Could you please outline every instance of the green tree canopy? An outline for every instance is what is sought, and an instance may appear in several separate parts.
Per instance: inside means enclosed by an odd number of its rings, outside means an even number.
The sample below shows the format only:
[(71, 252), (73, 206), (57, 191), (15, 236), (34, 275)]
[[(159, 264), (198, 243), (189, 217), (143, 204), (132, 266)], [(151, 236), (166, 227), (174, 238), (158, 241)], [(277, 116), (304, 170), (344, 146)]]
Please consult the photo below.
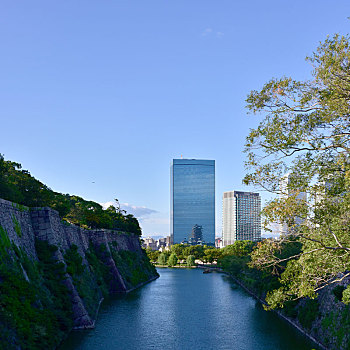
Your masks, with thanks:
[(175, 254), (179, 259), (183, 259), (184, 257), (184, 253), (186, 246), (182, 244), (175, 244), (171, 246), (171, 252)]
[[(336, 35), (327, 38), (307, 60), (311, 63), (314, 69), (310, 81), (298, 81), (288, 77), (273, 79), (264, 85), (260, 91), (252, 91), (247, 99), (248, 109), (263, 116), (259, 126), (251, 131), (246, 140), (247, 164), (248, 172), (244, 179), (244, 183), (257, 186), (279, 196), (275, 199), (271, 200), (263, 210), (265, 229), (273, 222), (287, 225), (288, 233), (277, 240), (264, 240), (252, 254), (252, 266), (263, 268), (282, 266), (281, 281), (282, 287), (268, 295), (267, 300), (272, 307), (281, 306), (285, 301), (307, 296), (313, 298), (317, 296), (317, 291), (327, 285), (350, 275), (350, 112), (350, 54), (349, 37)], [(283, 259), (278, 254), (285, 242), (300, 242), (301, 252), (293, 256)], [(281, 179), (286, 173), (290, 173), (290, 180), (285, 186), (281, 186)], [(286, 267), (281, 264), (287, 262)], [(306, 193), (307, 197), (300, 194)]]
[(204, 252), (204, 260), (207, 262), (212, 263), (218, 259), (222, 256), (222, 253), (220, 249), (215, 248), (211, 248), (209, 249), (205, 249)]
[(190, 267), (195, 266), (195, 257), (193, 255), (189, 255), (188, 257), (187, 255), (186, 263), (187, 267)]
[(222, 255), (227, 255), (242, 256), (246, 256), (252, 252), (254, 244), (252, 241), (248, 240), (244, 240), (240, 241), (235, 241), (234, 244), (230, 245), (227, 246), (222, 249)]
[(163, 252), (159, 255), (158, 260), (158, 264), (161, 265), (166, 265), (167, 263), (167, 259), (168, 259), (167, 255)]
[(155, 262), (157, 262), (158, 258), (161, 253), (160, 251), (156, 251), (149, 248), (146, 248), (145, 250), (147, 255), (150, 260), (150, 261)]
[(168, 261), (168, 266), (173, 267), (171, 266), (175, 266), (178, 262), (178, 258), (175, 253), (172, 253), (169, 258)]
[(204, 253), (204, 247), (200, 245), (196, 245), (192, 246), (189, 246), (185, 247), (184, 252), (184, 256), (188, 256), (191, 255), (195, 256), (195, 259), (200, 259), (203, 257)]

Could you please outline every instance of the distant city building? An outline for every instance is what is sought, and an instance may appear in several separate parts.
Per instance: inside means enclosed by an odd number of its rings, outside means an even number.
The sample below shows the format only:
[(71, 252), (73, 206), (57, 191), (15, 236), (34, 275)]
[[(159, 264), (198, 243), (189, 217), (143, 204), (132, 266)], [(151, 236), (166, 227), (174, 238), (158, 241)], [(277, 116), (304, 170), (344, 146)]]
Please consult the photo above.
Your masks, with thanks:
[(231, 191), (223, 193), (223, 247), (232, 244), (238, 240), (246, 240), (257, 241), (261, 240), (261, 218), (260, 214), (261, 210), (261, 199), (259, 193), (235, 191)]
[(158, 250), (163, 251), (169, 249), (170, 245), (170, 236), (166, 236), (168, 237), (160, 238), (157, 240), (151, 237), (143, 238), (143, 246), (144, 248), (148, 248), (154, 250)]
[(223, 241), (221, 237), (217, 237), (216, 239), (215, 237), (215, 247), (218, 248), (223, 248)]
[(148, 238), (144, 238), (143, 241), (144, 241), (143, 245), (145, 248), (149, 248), (153, 250), (158, 250), (157, 243), (158, 242), (151, 237), (146, 237)]
[[(287, 197), (295, 195), (296, 191), (294, 188), (293, 191), (290, 187), (291, 180), (292, 174), (290, 173), (286, 173), (280, 180), (280, 198), (283, 199), (287, 198)], [(280, 226), (280, 230), (279, 231), (280, 235), (285, 235), (287, 234), (291, 231), (288, 227), (287, 223), (282, 223), (278, 226)], [(300, 200), (305, 200), (307, 199), (307, 195), (305, 192), (301, 192), (297, 194), (296, 198)], [(300, 217), (296, 216), (294, 219), (295, 224), (297, 225), (301, 225), (304, 221), (304, 219)]]
[(205, 242), (214, 246), (215, 240), (215, 160), (181, 159), (174, 159), (171, 166), (171, 196), (170, 211), (171, 225), (170, 229), (171, 235), (171, 242), (175, 244), (187, 241), (193, 244), (195, 239), (198, 243)]
[(325, 179), (323, 179), (323, 180), (316, 183), (317, 188), (318, 187), (315, 194), (315, 204), (319, 204), (324, 201), (331, 192), (332, 188), (334, 188), (334, 178), (330, 175)]
[(170, 236), (168, 236), (164, 238), (160, 238), (158, 241), (158, 249), (163, 248), (169, 247), (170, 245)]

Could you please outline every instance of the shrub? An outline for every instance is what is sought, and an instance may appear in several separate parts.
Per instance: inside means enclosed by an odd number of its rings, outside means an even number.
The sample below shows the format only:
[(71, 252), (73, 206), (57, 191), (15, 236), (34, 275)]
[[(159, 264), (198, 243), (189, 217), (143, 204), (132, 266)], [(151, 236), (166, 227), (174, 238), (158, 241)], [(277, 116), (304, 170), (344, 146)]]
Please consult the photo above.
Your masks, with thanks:
[(343, 292), (345, 289), (345, 287), (341, 285), (337, 285), (337, 286), (333, 288), (332, 292), (334, 295), (336, 299), (336, 300), (341, 301), (342, 301), (343, 296)]
[(307, 299), (304, 305), (299, 308), (298, 317), (298, 319), (302, 326), (307, 329), (311, 329), (312, 324), (318, 315), (319, 305), (317, 300), (315, 299)]
[(15, 231), (18, 237), (22, 237), (22, 234), (21, 227), (16, 217), (14, 216), (12, 216), (12, 223), (13, 221)]
[(67, 272), (72, 276), (80, 275), (84, 272), (85, 268), (85, 267), (82, 263), (83, 259), (82, 258), (78, 252), (78, 248), (76, 245), (72, 245), (65, 253), (64, 257), (67, 267)]

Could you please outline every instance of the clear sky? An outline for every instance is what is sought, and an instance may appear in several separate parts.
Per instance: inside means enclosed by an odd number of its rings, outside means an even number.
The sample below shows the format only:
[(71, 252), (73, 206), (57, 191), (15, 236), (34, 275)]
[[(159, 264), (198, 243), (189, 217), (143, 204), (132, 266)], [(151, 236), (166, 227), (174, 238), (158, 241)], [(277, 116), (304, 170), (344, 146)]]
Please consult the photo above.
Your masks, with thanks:
[(0, 5), (0, 152), (8, 159), (19, 162), (35, 176), (56, 191), (73, 194), (102, 203), (118, 198), (125, 208), (140, 218), (144, 236), (169, 234), (169, 168), (172, 158), (216, 159), (216, 207), (217, 234), (221, 235), (222, 192), (230, 190), (254, 190), (241, 184), (244, 173), (244, 141), (249, 129), (257, 125), (260, 117), (246, 116), (245, 99), (250, 90), (259, 88), (272, 77), (291, 76), (297, 79), (309, 78), (311, 69), (305, 59), (328, 34), (338, 33), (345, 34), (349, 32), (350, 0), (288, 0), (244, 1), (222, 0), (77, 0), (35, 1), (1, 0)]

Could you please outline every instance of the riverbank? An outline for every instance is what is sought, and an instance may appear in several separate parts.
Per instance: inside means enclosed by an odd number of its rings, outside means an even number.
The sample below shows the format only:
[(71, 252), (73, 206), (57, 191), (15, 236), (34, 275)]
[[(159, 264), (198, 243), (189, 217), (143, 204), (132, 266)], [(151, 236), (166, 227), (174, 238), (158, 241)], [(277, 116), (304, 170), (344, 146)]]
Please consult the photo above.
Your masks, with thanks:
[[(320, 349), (325, 350), (329, 350), (326, 346), (316, 339), (292, 319), (284, 315), (281, 311), (277, 310), (271, 310), (294, 327), (305, 336), (308, 338), (320, 347)], [(262, 299), (255, 293), (246, 286), (241, 281), (230, 274), (226, 272), (221, 270), (221, 272), (227, 275), (236, 283), (243, 289), (262, 304), (263, 305), (267, 305), (266, 301)]]
[(191, 266), (191, 267), (184, 265), (177, 265), (173, 266), (163, 265), (154, 264), (155, 267), (158, 268), (183, 268), (194, 269), (198, 267), (196, 266)]
[(159, 275), (152, 277), (148, 280), (139, 284), (138, 285), (123, 292), (120, 293), (126, 293), (126, 294), (131, 292), (137, 289), (142, 287), (147, 284), (154, 281), (159, 278)]
[(181, 268), (194, 269), (198, 268), (203, 269), (209, 269), (215, 271), (222, 271), (222, 269), (220, 267), (203, 265), (189, 266), (188, 266), (185, 264), (181, 265), (177, 265), (171, 266), (166, 265), (152, 264), (157, 268)]
[[(306, 298), (286, 301), (281, 308), (275, 311), (279, 316), (287, 321), (300, 331), (315, 342), (321, 349), (338, 350), (350, 349), (350, 306), (342, 302), (342, 293), (346, 286), (350, 284), (350, 278), (345, 278), (338, 282), (328, 285), (318, 291), (314, 298)], [(281, 291), (283, 294), (283, 287), (277, 275), (268, 270), (260, 270), (249, 266), (250, 260), (249, 251), (244, 254), (233, 254), (224, 256), (219, 262), (224, 271), (227, 273), (239, 284), (263, 304), (265, 304), (266, 296), (274, 291)], [(293, 254), (290, 250), (287, 254)]]
[[(341, 298), (338, 291), (342, 291), (350, 281), (344, 279), (341, 284), (336, 284), (327, 286), (318, 292), (317, 298), (313, 299), (306, 298), (294, 301), (285, 302), (283, 309), (274, 310), (278, 315), (292, 325), (316, 344), (322, 349), (337, 350), (350, 348), (350, 306), (341, 302)], [(253, 269), (248, 268), (246, 258), (235, 257), (231, 260), (231, 264), (226, 264), (224, 270), (233, 280), (264, 305), (266, 305), (265, 300), (266, 294), (270, 291), (280, 288), (279, 282), (276, 276)]]

